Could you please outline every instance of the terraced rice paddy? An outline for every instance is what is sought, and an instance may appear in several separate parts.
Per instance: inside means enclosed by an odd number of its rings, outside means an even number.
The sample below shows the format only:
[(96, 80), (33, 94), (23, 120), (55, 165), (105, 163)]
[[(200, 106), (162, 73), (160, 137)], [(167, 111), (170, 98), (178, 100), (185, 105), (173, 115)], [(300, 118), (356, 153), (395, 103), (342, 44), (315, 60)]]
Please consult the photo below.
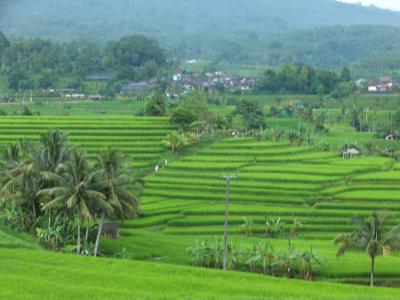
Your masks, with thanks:
[(84, 118), (80, 117), (25, 117), (21, 116), (3, 117), (0, 120), (0, 149), (10, 143), (14, 143), (20, 140), (25, 140), (35, 142), (39, 140), (40, 135), (46, 132), (49, 128), (54, 129), (58, 129), (69, 133), (71, 143), (82, 146), (88, 153), (89, 157), (94, 158), (98, 151), (107, 149), (109, 147), (118, 149), (131, 156), (138, 171), (152, 167), (166, 154), (165, 150), (160, 146), (160, 142), (172, 129), (166, 118), (153, 118), (133, 117), (117, 115), (115, 116), (89, 116)]
[[(231, 183), (230, 232), (239, 234), (243, 216), (250, 217), (255, 224), (253, 231), (256, 235), (264, 232), (265, 215), (274, 218), (280, 218), (288, 227), (296, 216), (305, 224), (299, 230), (299, 237), (305, 239), (330, 239), (339, 233), (351, 231), (348, 219), (354, 215), (367, 215), (372, 209), (392, 209), (400, 207), (399, 171), (389, 171), (395, 167), (390, 159), (374, 157), (362, 157), (344, 161), (336, 152), (321, 152), (312, 147), (294, 147), (284, 143), (257, 142), (251, 139), (242, 139), (229, 139), (216, 143), (192, 156), (185, 157), (169, 165), (159, 173), (147, 178), (143, 200), (143, 212), (146, 217), (141, 220), (125, 223), (125, 228), (144, 228), (162, 225), (162, 231), (167, 234), (190, 235), (205, 235), (222, 234), (224, 221), (225, 182), (219, 177), (228, 173), (238, 175), (238, 179)], [(128, 236), (130, 231), (124, 231)]]

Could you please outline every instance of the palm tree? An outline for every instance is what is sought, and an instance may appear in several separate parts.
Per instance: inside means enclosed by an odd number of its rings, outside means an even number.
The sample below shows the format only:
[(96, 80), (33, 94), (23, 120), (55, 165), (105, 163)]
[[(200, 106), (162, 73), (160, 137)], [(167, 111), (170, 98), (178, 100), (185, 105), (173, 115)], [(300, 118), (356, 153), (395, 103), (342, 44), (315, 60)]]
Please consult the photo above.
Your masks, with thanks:
[(101, 216), (95, 245), (94, 256), (97, 256), (100, 239), (105, 217), (111, 217), (115, 216), (119, 218), (136, 217), (137, 215), (139, 204), (139, 200), (134, 192), (135, 184), (137, 180), (131, 176), (132, 172), (129, 166), (129, 162), (126, 156), (122, 153), (118, 151), (109, 149), (108, 151), (99, 154), (97, 159), (98, 169), (98, 179), (97, 181), (98, 189), (102, 191), (109, 206), (109, 209), (104, 209), (107, 207), (100, 207), (99, 211)]
[(41, 189), (41, 182), (39, 177), (37, 173), (30, 171), (28, 171), (23, 173), (20, 179), (17, 190), (13, 196), (15, 201), (19, 203), (26, 203), (29, 211), (31, 209), (35, 221), (37, 220), (38, 214), (39, 209), (40, 199), (37, 194)]
[(48, 203), (43, 206), (43, 210), (51, 208), (67, 209), (76, 211), (77, 219), (77, 253), (81, 253), (81, 227), (82, 215), (89, 216), (93, 214), (93, 207), (101, 208), (109, 211), (112, 207), (107, 203), (105, 195), (97, 189), (95, 180), (96, 176), (96, 170), (91, 169), (83, 151), (79, 149), (76, 149), (71, 152), (70, 160), (65, 167), (65, 172), (61, 175), (51, 172), (43, 172), (44, 177), (51, 180), (55, 183), (55, 187), (42, 190), (39, 194), (48, 195), (51, 199)]
[(340, 244), (340, 247), (337, 252), (338, 257), (343, 255), (348, 251), (354, 250), (355, 251), (366, 251), (371, 260), (371, 269), (370, 286), (373, 287), (374, 283), (375, 262), (376, 256), (387, 256), (392, 251), (400, 249), (400, 225), (394, 226), (388, 230), (386, 222), (393, 216), (384, 212), (373, 212), (367, 221), (360, 217), (355, 218), (350, 222), (355, 225), (354, 231), (350, 234), (342, 234), (337, 236), (334, 240), (334, 244)]
[(41, 143), (43, 147), (41, 151), (40, 156), (44, 166), (43, 166), (45, 170), (53, 172), (58, 174), (62, 172), (65, 167), (65, 165), (69, 158), (68, 135), (59, 131), (50, 130), (46, 134), (41, 135)]
[(187, 146), (188, 142), (186, 136), (182, 133), (176, 132), (178, 131), (172, 131), (167, 137), (167, 138), (161, 141), (161, 145), (171, 150), (172, 153), (174, 154), (186, 146)]
[(10, 170), (15, 168), (19, 163), (21, 160), (21, 154), (22, 152), (21, 145), (18, 143), (14, 144), (9, 144), (5, 149), (2, 154), (3, 168)]
[(40, 200), (36, 193), (42, 188), (42, 185), (39, 176), (40, 169), (38, 163), (34, 158), (30, 156), (30, 152), (35, 153), (35, 148), (25, 143), (20, 143), (7, 146), (3, 154), (2, 177), (2, 184), (1, 193), (3, 201), (9, 201), (15, 207), (24, 207), (24, 213), (19, 216), (20, 222), (24, 227), (30, 231), (34, 230), (37, 223), (40, 209)]

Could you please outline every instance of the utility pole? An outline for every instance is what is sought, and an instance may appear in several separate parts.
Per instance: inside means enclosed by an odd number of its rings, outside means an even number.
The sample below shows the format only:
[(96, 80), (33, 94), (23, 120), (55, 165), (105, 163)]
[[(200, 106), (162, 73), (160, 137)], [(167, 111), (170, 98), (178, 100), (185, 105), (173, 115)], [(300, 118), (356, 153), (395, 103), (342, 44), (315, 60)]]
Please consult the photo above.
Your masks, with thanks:
[(228, 227), (229, 207), (229, 202), (230, 182), (232, 180), (237, 179), (237, 176), (232, 176), (229, 175), (220, 177), (226, 181), (226, 198), (225, 215), (224, 234), (224, 244), (223, 263), (223, 270), (226, 271), (227, 269), (227, 261), (228, 251), (227, 247), (228, 233)]

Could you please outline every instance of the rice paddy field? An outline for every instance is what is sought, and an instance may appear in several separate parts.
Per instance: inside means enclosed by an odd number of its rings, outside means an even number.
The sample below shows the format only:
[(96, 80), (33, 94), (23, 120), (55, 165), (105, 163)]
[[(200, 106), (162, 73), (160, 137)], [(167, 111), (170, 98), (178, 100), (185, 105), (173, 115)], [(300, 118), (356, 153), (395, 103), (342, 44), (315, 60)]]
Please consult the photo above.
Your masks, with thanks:
[[(142, 202), (142, 219), (122, 222), (121, 238), (117, 241), (104, 240), (104, 251), (114, 254), (124, 248), (134, 258), (168, 263), (189, 264), (186, 248), (194, 243), (196, 239), (212, 239), (223, 235), (225, 203), (225, 182), (221, 177), (228, 174), (234, 175), (238, 178), (232, 181), (230, 190), (229, 231), (233, 239), (250, 248), (255, 240), (264, 239), (265, 216), (285, 223), (284, 227), (287, 231), (296, 217), (304, 224), (298, 230), (298, 235), (293, 244), (300, 249), (315, 248), (326, 262), (325, 267), (318, 272), (317, 278), (330, 281), (367, 283), (369, 276), (369, 257), (362, 254), (350, 254), (338, 260), (335, 255), (337, 249), (331, 241), (338, 233), (349, 233), (352, 229), (348, 219), (357, 215), (366, 217), (374, 210), (390, 210), (399, 218), (400, 198), (400, 166), (390, 158), (376, 157), (361, 157), (345, 160), (336, 152), (322, 152), (314, 147), (294, 147), (284, 142), (277, 143), (261, 142), (248, 138), (222, 140), (192, 155), (186, 156), (170, 164), (159, 173), (147, 177)], [(377, 266), (377, 279), (381, 285), (399, 285), (400, 272), (396, 266), (400, 264), (400, 258), (395, 254), (378, 260)], [(244, 217), (253, 220), (252, 237), (244, 236), (240, 228)], [(287, 248), (285, 237), (272, 240), (276, 248)]]
[[(143, 213), (148, 218), (165, 223), (164, 232), (170, 234), (221, 234), (223, 229), (224, 211), (225, 183), (221, 176), (228, 174), (239, 176), (231, 184), (230, 198), (231, 204), (230, 208), (232, 232), (238, 232), (243, 216), (251, 217), (255, 224), (254, 232), (262, 234), (264, 230), (265, 215), (275, 218), (279, 217), (290, 226), (289, 221), (297, 216), (304, 221), (304, 225), (300, 230), (300, 237), (304, 239), (332, 239), (336, 234), (349, 231), (348, 219), (353, 215), (367, 215), (370, 210), (379, 209), (395, 209), (400, 207), (399, 172), (391, 159), (376, 157), (363, 157), (347, 160), (342, 159), (337, 152), (321, 152), (313, 147), (293, 147), (285, 143), (258, 142), (251, 139), (224, 139), (193, 155), (185, 157), (171, 164), (158, 174), (146, 178), (145, 191), (143, 197)], [(378, 186), (370, 184), (378, 181)], [(136, 222), (145, 222), (144, 218)], [(145, 223), (139, 223), (143, 227)]]
[(70, 116), (66, 117), (58, 116), (39, 116), (35, 117), (17, 116), (4, 116), (0, 118), (0, 149), (5, 147), (8, 143), (13, 143), (23, 140), (34, 142), (38, 142), (41, 134), (45, 133), (50, 129), (57, 129), (68, 133), (72, 144), (81, 146), (87, 151), (89, 158), (94, 158), (98, 151), (105, 150), (110, 147), (121, 150), (132, 158), (135, 167), (138, 173), (142, 173), (157, 164), (166, 154), (166, 150), (160, 146), (160, 142), (173, 128), (169, 123), (167, 118), (152, 118), (125, 116), (121, 115), (91, 116), (89, 115), (84, 117), (76, 116)]
[[(352, 229), (348, 222), (351, 217), (358, 215), (367, 217), (373, 210), (389, 210), (400, 218), (400, 164), (389, 158), (361, 156), (353, 159), (343, 159), (335, 146), (328, 152), (321, 152), (318, 146), (292, 146), (287, 141), (275, 142), (257, 141), (252, 138), (224, 138), (176, 156), (157, 174), (153, 168), (161, 159), (172, 156), (160, 146), (160, 141), (174, 129), (165, 118), (136, 117), (119, 114), (77, 116), (6, 116), (0, 118), (0, 148), (23, 139), (34, 142), (50, 128), (69, 132), (71, 142), (86, 149), (90, 158), (94, 158), (97, 151), (110, 147), (119, 149), (133, 158), (133, 164), (137, 173), (144, 176), (145, 185), (141, 199), (141, 214), (139, 219), (121, 221), (120, 239), (102, 239), (102, 254), (109, 257), (96, 259), (47, 252), (41, 249), (34, 238), (0, 228), (0, 280), (7, 288), (0, 289), (1, 299), (74, 299), (78, 297), (94, 299), (334, 299), (400, 299), (400, 294), (397, 289), (378, 288), (371, 290), (361, 286), (347, 285), (342, 283), (368, 283), (370, 260), (366, 254), (350, 253), (338, 260), (335, 255), (337, 248), (331, 241), (338, 233), (349, 233)], [(249, 250), (256, 241), (264, 240), (265, 218), (281, 220), (286, 233), (296, 217), (303, 223), (292, 243), (299, 250), (315, 249), (324, 261), (324, 267), (318, 270), (313, 283), (235, 272), (228, 273), (191, 267), (187, 249), (198, 240), (220, 238), (223, 233), (226, 185), (223, 175), (238, 176), (230, 185), (229, 230), (230, 238)], [(378, 258), (376, 262), (376, 285), (396, 287), (400, 285), (400, 257), (395, 253), (389, 257)], [(358, 134), (338, 129), (321, 138), (337, 146), (345, 139), (354, 137), (364, 144), (374, 137), (370, 134)], [(284, 235), (269, 239), (276, 249), (287, 249), (288, 244)], [(253, 221), (252, 234), (247, 236), (242, 233), (243, 216)], [(297, 126), (296, 121), (280, 118), (270, 122), (284, 126)]]

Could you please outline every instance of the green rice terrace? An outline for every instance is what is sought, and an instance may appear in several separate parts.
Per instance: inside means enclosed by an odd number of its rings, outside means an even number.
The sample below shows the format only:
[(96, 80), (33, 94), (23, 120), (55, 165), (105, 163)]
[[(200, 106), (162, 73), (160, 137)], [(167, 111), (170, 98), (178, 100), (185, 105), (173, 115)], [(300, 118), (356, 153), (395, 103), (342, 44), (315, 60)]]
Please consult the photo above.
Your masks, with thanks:
[[(369, 275), (368, 256), (351, 254), (338, 260), (335, 256), (336, 249), (331, 240), (339, 233), (350, 233), (349, 218), (355, 215), (368, 216), (371, 210), (383, 210), (398, 211), (400, 197), (398, 165), (388, 158), (362, 157), (346, 160), (334, 152), (321, 152), (313, 147), (293, 147), (286, 143), (259, 142), (249, 138), (227, 139), (217, 142), (193, 155), (186, 156), (170, 164), (159, 173), (147, 177), (142, 202), (143, 217), (137, 220), (122, 222), (121, 238), (116, 241), (109, 240), (104, 242), (105, 251), (116, 253), (123, 247), (136, 258), (185, 264), (189, 264), (189, 258), (185, 256), (187, 246), (200, 237), (222, 236), (224, 230), (225, 192), (225, 182), (220, 177), (230, 173), (239, 177), (231, 183), (229, 229), (235, 240), (250, 247), (254, 240), (263, 236), (265, 232), (265, 219), (279, 219), (289, 229), (294, 218), (299, 218), (304, 224), (298, 230), (298, 237), (293, 243), (300, 248), (315, 247), (324, 258), (328, 267), (323, 268), (317, 275), (320, 279), (347, 282), (366, 282)], [(400, 262), (397, 255), (380, 259), (377, 274), (381, 284), (397, 284), (400, 273), (395, 266)], [(251, 235), (244, 235), (242, 227), (244, 217), (252, 220)], [(288, 242), (278, 239), (273, 242), (276, 247), (285, 248)]]
[(58, 0), (0, 0), (0, 300), (371, 300), (400, 300), (400, 13), (387, 3), (395, 0), (322, 0), (251, 1), (140, 0)]
[[(400, 207), (399, 171), (394, 170), (395, 166), (390, 159), (373, 157), (369, 158), (363, 157), (344, 161), (336, 152), (321, 152), (312, 147), (293, 147), (285, 143), (256, 142), (251, 139), (237, 139), (229, 139), (218, 142), (194, 155), (188, 156), (171, 164), (159, 173), (146, 179), (146, 187), (142, 200), (143, 210), (146, 216), (157, 221), (155, 215), (165, 223), (164, 233), (173, 234), (219, 234), (223, 233), (225, 184), (221, 176), (227, 174), (238, 175), (238, 179), (231, 184), (231, 232), (239, 232), (243, 216), (252, 218), (255, 224), (254, 233), (262, 234), (264, 231), (265, 213), (270, 217), (280, 217), (286, 224), (294, 217), (300, 217), (306, 224), (300, 229), (300, 237), (307, 239), (332, 239), (337, 233), (349, 231), (348, 218), (353, 214), (368, 215), (368, 210), (381, 209), (395, 210)], [(145, 222), (145, 218), (135, 222)], [(378, 181), (378, 185), (370, 185)]]
[[(277, 142), (261, 141), (248, 137), (219, 137), (177, 155), (171, 155), (160, 143), (174, 128), (166, 118), (111, 116), (82, 117), (18, 116), (0, 118), (0, 147), (23, 139), (37, 144), (41, 135), (50, 128), (68, 132), (72, 146), (80, 145), (87, 151), (89, 160), (95, 160), (97, 151), (115, 148), (132, 157), (136, 174), (144, 175), (139, 218), (120, 221), (119, 239), (103, 237), (100, 248), (102, 258), (86, 258), (64, 253), (58, 254), (46, 252), (34, 237), (0, 227), (0, 280), (9, 288), (0, 290), (0, 297), (4, 299), (71, 299), (78, 297), (98, 299), (174, 299), (178, 298), (225, 299), (263, 299), (269, 297), (276, 299), (399, 299), (398, 289), (392, 288), (400, 285), (400, 258), (395, 251), (389, 257), (376, 257), (375, 284), (381, 286), (372, 290), (352, 284), (366, 285), (369, 281), (370, 263), (368, 255), (361, 253), (349, 253), (339, 259), (335, 256), (338, 248), (332, 241), (339, 234), (350, 234), (355, 227), (348, 222), (354, 216), (368, 217), (375, 210), (393, 211), (396, 218), (400, 216), (400, 165), (391, 158), (375, 156), (362, 156), (344, 160), (338, 150), (321, 151), (319, 146), (294, 146), (284, 140)], [(238, 176), (230, 185), (229, 240), (249, 252), (257, 243), (268, 241), (279, 252), (293, 246), (298, 251), (315, 250), (323, 262), (313, 275), (314, 283), (270, 277), (240, 271), (227, 274), (217, 270), (208, 270), (188, 266), (194, 263), (187, 251), (199, 242), (219, 243), (224, 233), (226, 183), (222, 177), (228, 174)], [(166, 157), (170, 160), (159, 171), (153, 167)], [(296, 219), (300, 224), (293, 235), (289, 236)], [(60, 251), (71, 253), (67, 247)]]
[(110, 148), (116, 148), (128, 155), (134, 156), (134, 165), (139, 173), (155, 165), (162, 157), (166, 155), (166, 150), (160, 146), (160, 142), (173, 128), (169, 123), (167, 118), (156, 118), (134, 117), (118, 115), (112, 116), (95, 116), (75, 117), (49, 116), (27, 117), (22, 116), (2, 117), (0, 120), (0, 147), (3, 148), (8, 144), (24, 140), (31, 142), (37, 142), (42, 134), (46, 132), (50, 129), (67, 131), (70, 136), (70, 140), (72, 144), (81, 146), (87, 151), (90, 158), (94, 158), (96, 152)]

